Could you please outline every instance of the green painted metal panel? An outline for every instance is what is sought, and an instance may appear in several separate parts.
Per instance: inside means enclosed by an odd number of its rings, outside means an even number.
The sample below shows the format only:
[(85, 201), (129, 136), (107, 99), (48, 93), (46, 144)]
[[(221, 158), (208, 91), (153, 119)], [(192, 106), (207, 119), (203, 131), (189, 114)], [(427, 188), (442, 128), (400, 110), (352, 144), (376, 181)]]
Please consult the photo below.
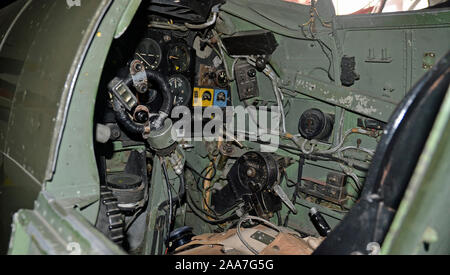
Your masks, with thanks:
[[(115, 1), (103, 19), (98, 29), (82, 65), (80, 71), (68, 111), (64, 134), (61, 142), (55, 174), (51, 181), (45, 183), (45, 195), (41, 196), (37, 202), (34, 210), (21, 210), (16, 216), (21, 218), (16, 220), (14, 224), (15, 228), (26, 228), (26, 234), (33, 237), (31, 243), (25, 252), (16, 243), (23, 244), (25, 236), (18, 230), (14, 230), (14, 237), (10, 254), (68, 254), (67, 246), (72, 240), (80, 244), (84, 254), (98, 254), (98, 248), (104, 246), (114, 246), (92, 226), (95, 222), (98, 210), (99, 189), (99, 182), (92, 135), (94, 127), (93, 123), (95, 102), (98, 88), (103, 68), (115, 31), (127, 5), (128, 0)], [(66, 216), (77, 215), (78, 212), (83, 215), (77, 217), (78, 221), (83, 223), (84, 228), (74, 228), (74, 221)], [(87, 240), (86, 236), (94, 234), (96, 238)], [(71, 210), (75, 204), (78, 208), (77, 213)], [(122, 253), (114, 248), (111, 252), (115, 254)], [(28, 202), (33, 202), (35, 198), (28, 198)], [(34, 208), (28, 205), (28, 209)]]
[(142, 1), (143, 0), (132, 0), (130, 1), (129, 1), (126, 7), (126, 9), (121, 18), (117, 27), (114, 37), (115, 39), (120, 38), (123, 33), (126, 32), (127, 29), (132, 20), (133, 20), (134, 16)]
[(426, 145), (398, 211), (384, 244), (383, 245), (383, 254), (450, 254), (450, 233), (449, 229), (450, 219), (448, 212), (450, 208), (450, 186), (448, 178), (448, 173), (450, 166), (448, 159), (450, 152), (450, 89), (445, 99)]
[[(104, 64), (109, 52), (115, 32), (127, 6), (128, 0), (116, 0), (111, 6), (102, 21), (91, 44), (80, 71), (69, 108), (66, 124), (59, 151), (55, 173), (53, 179), (45, 183), (45, 190), (54, 196), (62, 205), (67, 206), (77, 205), (81, 209), (99, 200), (99, 179), (94, 149), (94, 140), (93, 135), (95, 127), (94, 122), (95, 103), (97, 98), (97, 91), (104, 92), (98, 90)], [(93, 211), (90, 215), (90, 223), (95, 223), (97, 209), (89, 209)]]
[(36, 202), (34, 210), (20, 210), (14, 217), (13, 234), (9, 254), (65, 255), (117, 255), (124, 254), (122, 250), (110, 241), (100, 232), (93, 227), (78, 213), (72, 209), (65, 209), (51, 196), (43, 191)]
[(77, 74), (86, 49), (98, 20), (109, 1), (86, 1), (80, 6), (68, 7), (66, 1), (53, 1), (31, 1), (11, 29), (0, 52), (0, 59), (6, 59), (11, 62), (0, 62), (0, 79), (10, 84), (9, 93), (11, 104), (9, 109), (8, 128), (4, 135), (6, 140), (2, 147), (2, 151), (16, 161), (41, 182), (52, 175), (54, 153), (56, 152), (65, 118), (67, 102), (70, 97), (73, 86), (73, 81)]
[(14, 217), (13, 226), (13, 230), (15, 233), (13, 237), (11, 238), (10, 243), (9, 254), (14, 255), (27, 255), (29, 252), (31, 244), (31, 236), (26, 232), (26, 228), (24, 226), (19, 220), (21, 213), (17, 213)]
[[(277, 34), (292, 38), (304, 39), (304, 35), (300, 32), (299, 25), (308, 22), (310, 11), (310, 6), (281, 1), (265, 0), (254, 1), (250, 0), (229, 0), (220, 9), (237, 17), (245, 20), (261, 28), (270, 30)], [(323, 0), (318, 2), (318, 9), (323, 11), (322, 17), (327, 22), (335, 13), (333, 3), (329, 0)]]
[(336, 19), (336, 29), (340, 30), (360, 29), (366, 29), (373, 28), (371, 29), (390, 28), (394, 29), (405, 28), (411, 28), (418, 27), (422, 28), (431, 27), (433, 28), (437, 25), (447, 25), (450, 21), (450, 9), (441, 9), (437, 10), (428, 10), (430, 11), (423, 10), (417, 11), (397, 12), (393, 13), (353, 15), (337, 16)]
[[(356, 70), (360, 77), (353, 87), (362, 90), (368, 90), (372, 96), (398, 103), (403, 99), (406, 94), (419, 79), (439, 60), (444, 56), (450, 47), (450, 21), (445, 25), (437, 25), (427, 24), (428, 28), (418, 27), (410, 27), (406, 28), (400, 18), (390, 14), (396, 21), (396, 28), (385, 29), (382, 24), (370, 27), (338, 31), (338, 37), (340, 38), (344, 55), (355, 57), (356, 63)], [(440, 18), (445, 17), (448, 12), (442, 12), (439, 16), (433, 15)], [(429, 54), (431, 60), (425, 60)], [(417, 13), (415, 17), (421, 17)]]

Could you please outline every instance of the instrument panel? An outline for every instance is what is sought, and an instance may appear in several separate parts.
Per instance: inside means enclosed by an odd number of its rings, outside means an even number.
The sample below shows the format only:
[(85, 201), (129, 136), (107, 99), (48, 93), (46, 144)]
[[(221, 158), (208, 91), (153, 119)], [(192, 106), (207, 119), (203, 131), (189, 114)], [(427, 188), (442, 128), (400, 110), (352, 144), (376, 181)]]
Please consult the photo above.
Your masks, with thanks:
[[(195, 33), (182, 37), (178, 37), (176, 32), (168, 30), (149, 30), (147, 36), (141, 40), (137, 47), (133, 58), (140, 61), (144, 65), (146, 70), (152, 70), (160, 72), (167, 76), (169, 85), (174, 95), (174, 106), (201, 107), (207, 107), (214, 106), (223, 108), (231, 104), (229, 81), (227, 73), (218, 50), (213, 48), (214, 45), (201, 45), (199, 36)], [(151, 100), (146, 99), (141, 102), (145, 102), (152, 111), (156, 111), (159, 107), (162, 101), (162, 96), (158, 94), (153, 93)], [(153, 87), (149, 87), (151, 91)]]
[[(174, 106), (191, 106), (192, 98), (192, 88), (195, 70), (195, 52), (189, 44), (189, 39), (179, 38), (172, 31), (158, 30), (149, 30), (145, 38), (143, 38), (137, 47), (133, 58), (140, 61), (144, 65), (146, 70), (152, 70), (160, 72), (167, 77), (170, 86), (175, 95)], [(162, 97), (159, 93), (149, 101), (144, 101), (152, 111), (157, 111), (162, 103)]]

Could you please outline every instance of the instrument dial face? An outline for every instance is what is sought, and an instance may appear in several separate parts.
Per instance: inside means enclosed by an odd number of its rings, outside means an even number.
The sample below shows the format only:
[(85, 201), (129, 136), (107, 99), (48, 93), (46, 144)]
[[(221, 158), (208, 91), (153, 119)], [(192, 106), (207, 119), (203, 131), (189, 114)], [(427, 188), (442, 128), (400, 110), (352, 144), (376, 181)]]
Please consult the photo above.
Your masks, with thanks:
[(192, 97), (192, 91), (191, 86), (189, 81), (185, 76), (181, 75), (174, 75), (176, 76), (172, 76), (169, 80), (169, 84), (171, 88), (172, 93), (174, 94), (174, 106), (188, 106)]
[(172, 70), (176, 72), (184, 72), (188, 70), (191, 62), (190, 53), (188, 49), (185, 45), (179, 44), (178, 44), (171, 47), (168, 54), (168, 62)]
[(136, 50), (135, 56), (134, 58), (138, 60), (142, 61), (145, 66), (146, 69), (156, 70), (159, 66), (162, 60), (162, 52), (161, 48), (158, 43), (154, 40), (150, 38), (145, 38), (145, 39), (141, 41)]
[(216, 83), (218, 86), (223, 88), (228, 86), (228, 78), (226, 72), (223, 70), (216, 72)]

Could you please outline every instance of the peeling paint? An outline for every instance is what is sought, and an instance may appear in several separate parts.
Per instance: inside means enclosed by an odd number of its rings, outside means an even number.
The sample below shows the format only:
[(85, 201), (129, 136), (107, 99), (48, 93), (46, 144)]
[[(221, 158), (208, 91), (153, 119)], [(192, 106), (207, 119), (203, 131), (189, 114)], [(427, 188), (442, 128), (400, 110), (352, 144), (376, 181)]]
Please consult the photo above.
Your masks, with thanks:
[(343, 105), (348, 108), (352, 108), (351, 107), (354, 100), (354, 97), (352, 96), (348, 96), (344, 98), (340, 98), (339, 101), (340, 104)]
[(355, 95), (354, 98), (356, 99), (357, 103), (356, 107), (355, 108), (356, 111), (359, 112), (370, 115), (374, 113), (378, 112), (378, 110), (372, 106), (368, 106), (370, 101), (370, 98), (367, 97), (362, 95)]

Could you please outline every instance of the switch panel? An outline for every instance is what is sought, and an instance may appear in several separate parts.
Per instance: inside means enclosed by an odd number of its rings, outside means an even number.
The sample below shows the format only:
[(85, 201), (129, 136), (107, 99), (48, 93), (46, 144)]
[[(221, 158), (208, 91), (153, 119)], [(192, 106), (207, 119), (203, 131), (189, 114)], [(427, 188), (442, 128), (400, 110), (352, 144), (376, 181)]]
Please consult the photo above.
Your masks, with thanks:
[(253, 98), (259, 96), (259, 91), (257, 77), (257, 73), (256, 69), (245, 61), (241, 60), (236, 63), (235, 68), (235, 76), (240, 100), (242, 101)]

